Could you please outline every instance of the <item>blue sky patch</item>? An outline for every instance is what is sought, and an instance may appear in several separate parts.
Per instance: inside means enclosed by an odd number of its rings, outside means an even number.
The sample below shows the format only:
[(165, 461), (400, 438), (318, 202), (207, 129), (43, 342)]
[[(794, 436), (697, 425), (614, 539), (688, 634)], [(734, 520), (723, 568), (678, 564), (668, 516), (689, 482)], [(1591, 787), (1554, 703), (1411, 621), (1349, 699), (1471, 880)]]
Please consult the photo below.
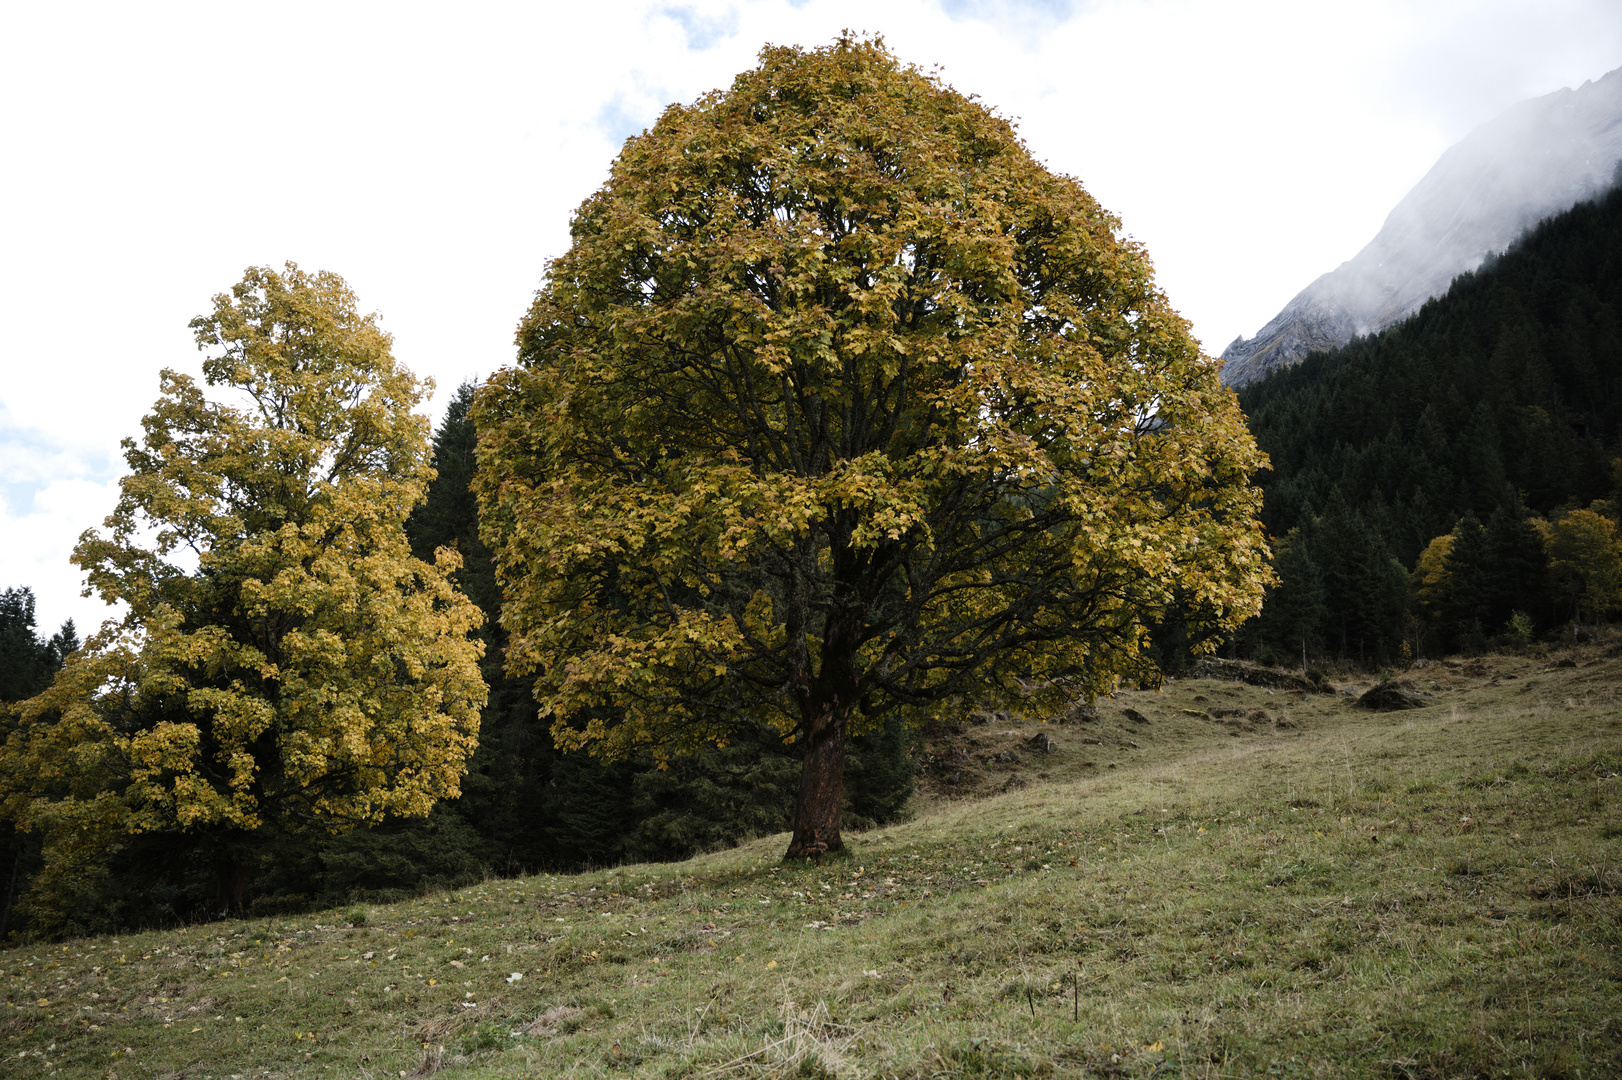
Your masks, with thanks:
[(639, 135), (652, 124), (655, 117), (644, 115), (634, 100), (623, 94), (617, 94), (599, 111), (594, 119), (596, 127), (617, 146), (621, 146), (627, 139)]
[(1074, 12), (1077, 5), (1074, 0), (941, 0), (941, 8), (950, 17), (956, 19), (978, 19), (990, 22), (995, 21), (999, 15), (1014, 15), (1027, 19), (1034, 18), (1039, 21), (1054, 24), (1065, 22)]
[[(33, 513), (36, 494), (54, 480), (84, 480), (93, 483), (104, 483), (121, 474), (123, 462), (103, 449), (62, 445), (30, 428), (8, 428), (0, 432), (0, 459), (8, 464), (0, 478), (0, 501), (9, 515), (20, 517)], [(87, 526), (97, 523), (86, 521)]]
[(664, 8), (659, 12), (681, 25), (689, 50), (704, 51), (721, 41), (736, 35), (738, 31), (738, 18), (735, 10), (730, 9), (723, 15), (705, 16), (692, 7), (671, 5)]

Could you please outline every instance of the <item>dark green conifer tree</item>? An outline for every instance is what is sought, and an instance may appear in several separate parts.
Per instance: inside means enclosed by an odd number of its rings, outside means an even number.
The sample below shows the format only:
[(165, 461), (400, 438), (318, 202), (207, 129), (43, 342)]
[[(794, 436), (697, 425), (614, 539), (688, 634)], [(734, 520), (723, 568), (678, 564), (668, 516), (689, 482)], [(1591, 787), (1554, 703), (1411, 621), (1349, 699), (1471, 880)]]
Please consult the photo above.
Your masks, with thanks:
[(7, 587), (0, 595), (0, 702), (19, 702), (31, 697), (47, 688), (66, 655), (77, 650), (79, 643), (71, 618), (51, 639), (40, 638), (35, 629), (36, 600), (31, 588), (24, 587)]
[[(66, 656), (79, 648), (79, 640), (71, 618), (49, 640), (41, 638), (35, 630), (36, 598), (29, 587), (7, 587), (0, 595), (0, 703), (16, 703), (47, 689)], [(14, 913), (17, 899), (26, 890), (29, 880), (41, 867), (39, 836), (18, 831), (13, 823), (0, 817), (0, 943), (19, 929)], [(14, 726), (10, 714), (0, 710), (0, 743), (10, 736)]]
[(458, 387), (434, 436), (432, 462), (437, 474), (422, 504), (415, 509), (406, 524), (415, 557), (430, 561), (436, 549), (445, 545), (459, 550), (464, 564), (455, 577), (458, 585), (488, 616), (480, 632), (487, 645), (485, 665), (499, 668), (499, 622), (490, 615), (499, 613), (501, 597), (489, 551), (479, 538), (476, 501), (470, 488), (475, 470), (476, 432), (469, 416), (475, 385), (467, 381)]
[(1401, 641), (1401, 622), (1406, 603), (1406, 573), (1390, 554), (1382, 537), (1346, 499), (1338, 486), (1332, 487), (1326, 511), (1309, 531), (1309, 553), (1320, 570), (1326, 615), (1323, 626), (1327, 646), (1343, 658), (1367, 666), (1394, 658)]
[(1528, 520), (1528, 513), (1518, 498), (1509, 503), (1502, 503), (1493, 510), (1484, 529), (1483, 617), (1492, 634), (1503, 633), (1515, 612), (1525, 613), (1537, 625), (1546, 625), (1548, 620), (1547, 599), (1549, 588), (1546, 578), (1547, 560), (1538, 531)]
[(1456, 650), (1478, 653), (1485, 645), (1489, 614), (1490, 570), (1485, 530), (1473, 514), (1466, 514), (1453, 529), (1454, 543), (1444, 563), (1448, 576), (1448, 585), (1441, 602), (1442, 629)]
[(1263, 628), (1277, 659), (1299, 659), (1303, 669), (1308, 666), (1310, 656), (1317, 654), (1322, 647), (1322, 629), (1327, 613), (1322, 573), (1311, 555), (1311, 525), (1294, 531), (1280, 543), (1276, 563), (1278, 582), (1264, 606)]

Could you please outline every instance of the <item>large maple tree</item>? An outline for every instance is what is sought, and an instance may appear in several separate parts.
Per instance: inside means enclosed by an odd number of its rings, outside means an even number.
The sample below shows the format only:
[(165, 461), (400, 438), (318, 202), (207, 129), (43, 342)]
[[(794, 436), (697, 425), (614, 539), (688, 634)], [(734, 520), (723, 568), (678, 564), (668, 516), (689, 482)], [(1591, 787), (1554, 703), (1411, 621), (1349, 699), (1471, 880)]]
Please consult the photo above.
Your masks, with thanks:
[(519, 331), (519, 364), (496, 374), (477, 396), (482, 523), (504, 586), (509, 669), (531, 673), (558, 746), (615, 756), (646, 748), (664, 756), (725, 739), (739, 717), (769, 722), (805, 751), (790, 857), (837, 849), (845, 738), (899, 708), (915, 719), (976, 704), (1101, 694), (1121, 676), (1153, 682), (1146, 627), (1175, 607), (1205, 643), (1256, 611), (1269, 573), (1252, 474), (1262, 463), (1232, 395), (1153, 283), (1149, 260), (1076, 181), (1041, 167), (1002, 117), (893, 57), (879, 41), (845, 38), (817, 51), (772, 47), (727, 90), (666, 111), (651, 130), (626, 142), (606, 184), (576, 212), (569, 251), (554, 262)]

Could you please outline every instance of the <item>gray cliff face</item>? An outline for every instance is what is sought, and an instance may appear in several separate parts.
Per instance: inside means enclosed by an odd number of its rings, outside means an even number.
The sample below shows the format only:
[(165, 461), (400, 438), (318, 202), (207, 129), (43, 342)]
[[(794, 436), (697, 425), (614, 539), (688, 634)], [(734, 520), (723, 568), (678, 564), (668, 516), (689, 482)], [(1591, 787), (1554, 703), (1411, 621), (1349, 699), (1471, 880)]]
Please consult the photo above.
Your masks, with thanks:
[(1525, 101), (1479, 127), (1447, 151), (1391, 213), (1375, 238), (1354, 258), (1311, 283), (1252, 339), (1238, 338), (1223, 351), (1223, 381), (1241, 387), (1279, 367), (1295, 364), (1309, 353), (1343, 344), (1355, 335), (1371, 334), (1414, 313), (1426, 300), (1445, 292), (1457, 274), (1476, 269), (1489, 254), (1500, 252), (1534, 224), (1606, 189), (1622, 172), (1622, 71), (1621, 67), (1597, 81)]

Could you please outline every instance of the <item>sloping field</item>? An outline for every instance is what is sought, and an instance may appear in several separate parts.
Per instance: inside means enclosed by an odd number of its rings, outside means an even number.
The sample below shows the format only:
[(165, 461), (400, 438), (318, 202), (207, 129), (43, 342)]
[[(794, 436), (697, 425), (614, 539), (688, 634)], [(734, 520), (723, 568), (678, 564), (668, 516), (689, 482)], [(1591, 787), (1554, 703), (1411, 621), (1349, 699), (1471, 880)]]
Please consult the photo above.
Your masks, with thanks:
[(1622, 649), (1600, 645), (1534, 658), (1492, 658), (1409, 673), (1426, 708), (1371, 714), (1342, 694), (1301, 694), (1212, 679), (1175, 681), (1163, 693), (1122, 693), (1084, 721), (1039, 725), (1006, 715), (930, 733), (915, 821), (849, 838), (849, 855), (814, 865), (781, 865), (782, 835), (683, 863), (504, 881), (398, 905), (27, 947), (1, 953), (0, 1075), (112, 1077), (642, 1077), (1355, 1076), (1622, 1076)]

